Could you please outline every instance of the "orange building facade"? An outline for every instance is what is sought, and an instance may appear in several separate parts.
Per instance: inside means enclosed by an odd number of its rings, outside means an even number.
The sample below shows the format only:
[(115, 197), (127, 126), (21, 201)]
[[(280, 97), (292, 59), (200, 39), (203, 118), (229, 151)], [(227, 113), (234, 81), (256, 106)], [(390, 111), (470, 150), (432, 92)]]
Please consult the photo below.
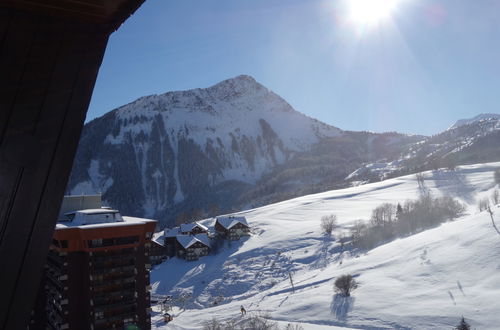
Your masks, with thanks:
[(48, 329), (150, 329), (150, 281), (149, 276), (151, 239), (155, 229), (156, 221), (146, 219), (123, 217), (115, 210), (103, 209), (77, 211), (69, 215), (68, 220), (57, 223), (46, 264), (45, 277), (38, 296), (37, 309), (32, 320), (32, 329), (42, 324)]

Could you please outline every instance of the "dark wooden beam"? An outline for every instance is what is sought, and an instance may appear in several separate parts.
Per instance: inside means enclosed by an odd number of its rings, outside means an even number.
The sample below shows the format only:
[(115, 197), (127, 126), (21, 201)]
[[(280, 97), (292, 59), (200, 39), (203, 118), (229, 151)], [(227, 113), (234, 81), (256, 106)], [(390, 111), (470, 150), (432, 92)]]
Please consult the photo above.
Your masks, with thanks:
[(80, 22), (106, 24), (113, 29), (117, 29), (134, 11), (138, 9), (145, 0), (0, 0), (0, 5), (2, 5), (44, 15), (55, 16), (76, 22)]
[[(0, 0), (0, 262), (0, 329), (25, 329), (29, 320), (58, 213), (68, 179), (94, 85), (103, 56), (109, 35), (116, 26), (112, 24), (95, 24), (67, 19), (58, 15), (47, 15), (43, 12), (21, 10), (17, 7), (4, 6), (5, 2)], [(58, 1), (38, 1), (38, 3), (53, 3)], [(129, 17), (121, 13), (116, 17)], [(75, 3), (84, 1), (65, 1)]]

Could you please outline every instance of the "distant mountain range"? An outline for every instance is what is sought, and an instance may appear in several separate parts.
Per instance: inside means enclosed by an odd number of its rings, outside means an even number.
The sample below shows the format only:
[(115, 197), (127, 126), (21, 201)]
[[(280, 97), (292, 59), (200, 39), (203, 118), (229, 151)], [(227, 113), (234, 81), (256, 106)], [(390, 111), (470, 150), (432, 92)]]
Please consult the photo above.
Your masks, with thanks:
[(480, 114), (472, 118), (458, 120), (454, 125), (449, 128), (450, 129), (459, 128), (457, 127), (473, 124), (481, 121), (488, 120), (500, 120), (500, 114)]
[(395, 173), (419, 170), (450, 160), (457, 162), (477, 162), (481, 160), (499, 160), (500, 130), (498, 115), (487, 115), (459, 122), (446, 131), (433, 137), (428, 137), (391, 133), (349, 132), (326, 124), (295, 111), (286, 101), (248, 76), (238, 76), (208, 88), (146, 96), (97, 118), (85, 125), (67, 190), (71, 194), (102, 193), (105, 201), (125, 214), (155, 218), (165, 225), (171, 225), (176, 219), (182, 221), (261, 205), (297, 196), (370, 181), (376, 181)]

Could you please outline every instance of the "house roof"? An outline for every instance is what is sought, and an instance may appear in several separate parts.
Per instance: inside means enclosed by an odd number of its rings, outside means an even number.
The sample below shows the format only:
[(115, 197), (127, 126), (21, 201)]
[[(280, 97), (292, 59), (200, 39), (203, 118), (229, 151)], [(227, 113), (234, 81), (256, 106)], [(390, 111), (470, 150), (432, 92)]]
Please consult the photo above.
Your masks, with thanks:
[(195, 238), (200, 241), (207, 246), (210, 246), (210, 243), (209, 238), (207, 234), (197, 234), (196, 236), (195, 234)]
[(155, 220), (133, 217), (121, 216), (119, 212), (115, 210), (110, 210), (113, 212), (95, 213), (75, 212), (75, 215), (73, 219), (69, 221), (60, 222), (56, 224), (56, 230), (66, 229), (70, 228), (91, 229), (109, 227), (127, 226), (136, 225), (142, 225), (146, 223), (156, 223)]
[(101, 208), (97, 209), (87, 209), (70, 212), (65, 214), (63, 219), (59, 220), (59, 224), (63, 224), (67, 226), (67, 227), (74, 226), (92, 225), (99, 224), (122, 223), (124, 220), (119, 211), (108, 208)]
[(249, 226), (245, 217), (243, 216), (224, 216), (222, 217), (218, 217), (217, 216), (216, 221), (226, 229), (230, 229), (236, 225), (236, 224), (240, 223), (248, 227)]
[(176, 237), (178, 242), (186, 249), (198, 242), (202, 243), (208, 247), (209, 243), (208, 238), (206, 234), (200, 234), (195, 236), (189, 235), (177, 235)]
[(209, 230), (208, 229), (207, 227), (203, 225), (198, 222), (191, 222), (193, 223), (181, 224), (180, 227), (180, 231), (183, 233), (192, 231), (195, 227), (199, 227), (201, 229), (205, 231)]
[(180, 234), (180, 229), (179, 227), (175, 227), (164, 231), (165, 232), (164, 236), (167, 237), (175, 237)]
[(160, 231), (153, 234), (152, 241), (159, 244), (163, 246), (164, 244), (164, 237), (165, 239), (164, 231)]

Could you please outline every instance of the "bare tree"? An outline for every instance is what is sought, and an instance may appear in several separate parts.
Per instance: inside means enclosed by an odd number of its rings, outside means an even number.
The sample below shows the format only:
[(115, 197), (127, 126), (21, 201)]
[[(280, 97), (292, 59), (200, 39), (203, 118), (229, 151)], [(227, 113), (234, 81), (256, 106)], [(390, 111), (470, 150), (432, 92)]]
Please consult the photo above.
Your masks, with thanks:
[(417, 173), (416, 176), (417, 182), (420, 189), (424, 188), (425, 186), (425, 179), (423, 173), (419, 172), (421, 173)]
[(351, 237), (353, 245), (359, 248), (366, 248), (365, 243), (365, 239), (367, 230), (368, 230), (367, 226), (365, 222), (361, 220), (359, 220), (354, 223), (353, 227), (351, 227)]
[(371, 220), (372, 224), (383, 227), (389, 225), (395, 220), (396, 216), (396, 206), (392, 204), (388, 203), (385, 203), (375, 208), (372, 212)]
[(353, 275), (343, 275), (336, 279), (336, 280), (334, 284), (335, 289), (335, 293), (336, 292), (346, 297), (350, 296), (351, 292), (358, 287), (358, 283), (356, 281), (352, 276)]
[(272, 321), (267, 318), (270, 318), (266, 315), (262, 316), (258, 316), (257, 315), (249, 317), (249, 318), (241, 328), (243, 329), (262, 330), (279, 330), (279, 327), (277, 323)]
[(487, 210), (489, 206), (489, 202), (488, 198), (483, 198), (479, 200), (478, 204), (478, 208), (480, 212)]
[(224, 324), (215, 318), (213, 318), (209, 321), (205, 321), (203, 325), (203, 330), (224, 330), (225, 328)]
[(325, 234), (330, 235), (337, 227), (337, 216), (333, 214), (325, 216), (324, 215), (321, 219), (321, 228)]
[(491, 196), (491, 200), (493, 205), (498, 205), (500, 202), (500, 194), (498, 189), (494, 189)]
[(187, 303), (191, 300), (192, 296), (191, 293), (187, 292), (183, 292), (178, 296), (177, 301), (184, 311), (186, 308)]

